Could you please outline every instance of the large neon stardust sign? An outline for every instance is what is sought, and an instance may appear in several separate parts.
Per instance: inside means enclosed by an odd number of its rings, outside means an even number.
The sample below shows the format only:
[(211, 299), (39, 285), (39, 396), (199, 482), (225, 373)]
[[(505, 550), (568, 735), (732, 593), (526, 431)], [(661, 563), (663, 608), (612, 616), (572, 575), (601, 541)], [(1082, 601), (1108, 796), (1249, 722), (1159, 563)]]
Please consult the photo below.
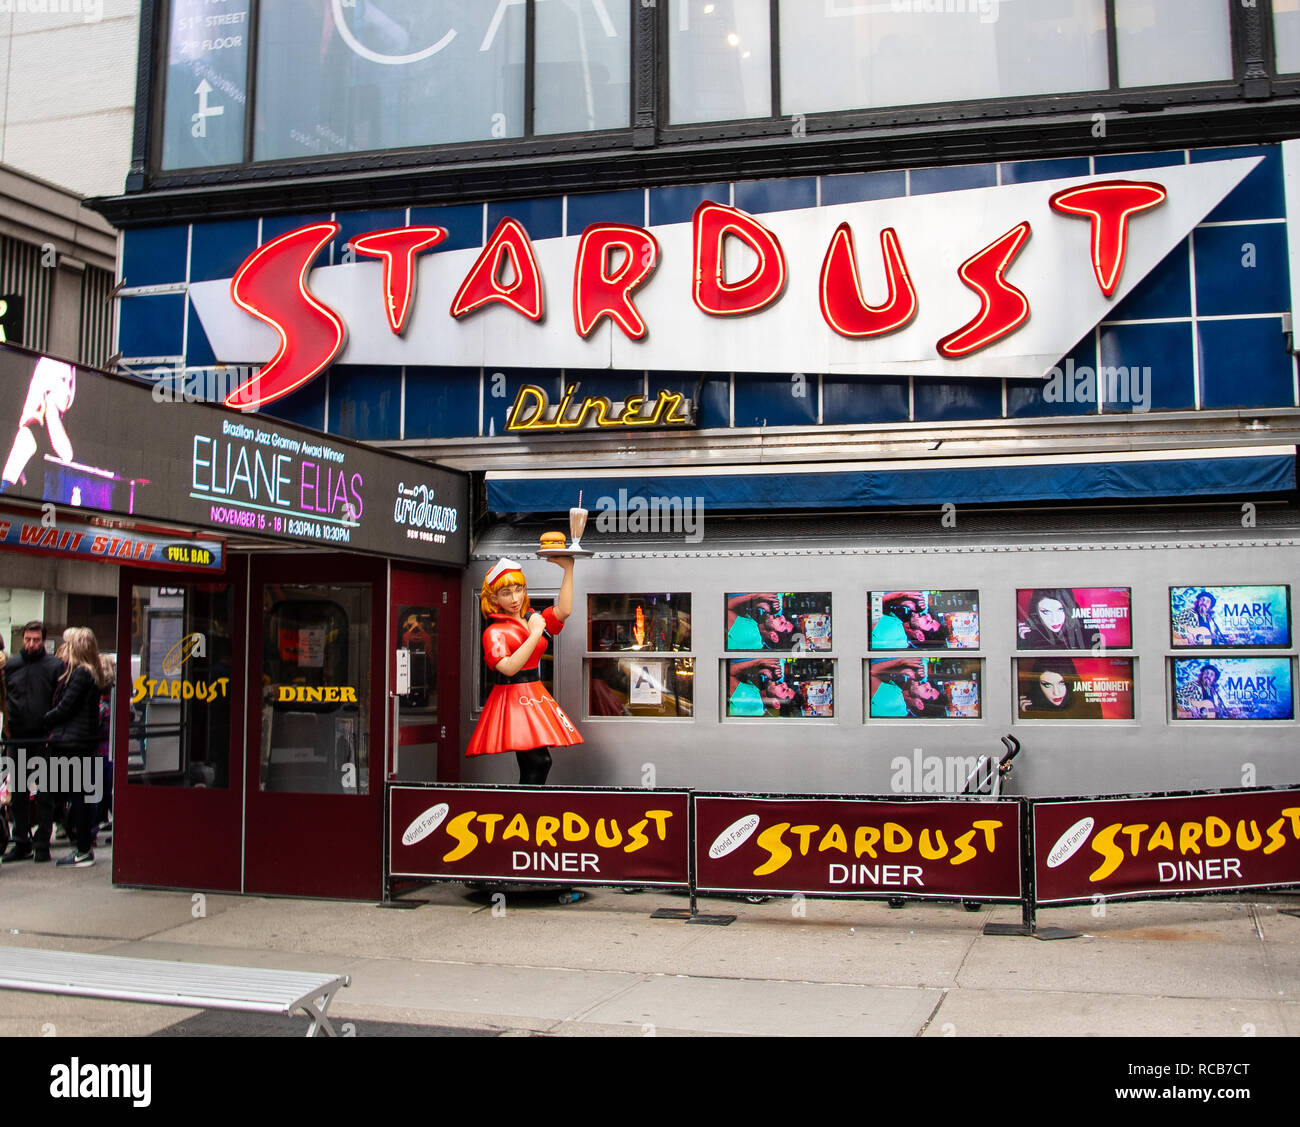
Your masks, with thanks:
[[(251, 410), (286, 396), (324, 370), (343, 350), (347, 331), (339, 315), (310, 291), (307, 278), (320, 252), (339, 233), (338, 223), (318, 223), (293, 231), (257, 249), (237, 270), (230, 284), (234, 303), (276, 330), (280, 347), (256, 376), (226, 398), (226, 406)], [(707, 317), (725, 319), (758, 315), (782, 299), (789, 274), (780, 238), (760, 221), (733, 207), (707, 200), (696, 209), (692, 222), (691, 299)], [(651, 330), (636, 303), (635, 294), (654, 273), (663, 255), (654, 234), (640, 226), (603, 222), (587, 226), (577, 244), (572, 277), (573, 331), (584, 340), (607, 318), (630, 341), (642, 341)], [(832, 234), (818, 278), (818, 304), (826, 327), (843, 338), (868, 342), (905, 330), (915, 319), (923, 299), (909, 271), (902, 239), (891, 225), (878, 233), (886, 293), (875, 305), (862, 290), (853, 230), (846, 221)], [(1008, 278), (1032, 233), (1031, 222), (1023, 219), (966, 259), (956, 268), (960, 281), (980, 302), (976, 315), (934, 343), (936, 353), (947, 360), (965, 360), (1014, 333), (1030, 319), (1031, 299)], [(459, 321), (490, 305), (501, 305), (535, 323), (545, 316), (545, 285), (531, 239), (520, 221), (503, 217), (457, 289), (447, 312)], [(1162, 204), (1169, 193), (1159, 184), (1109, 179), (1058, 192), (1050, 199), (1051, 210), (1064, 219), (1083, 217), (1090, 221), (1090, 265), (1102, 294), (1110, 300), (1121, 285), (1132, 219)], [(352, 239), (353, 250), (382, 260), (382, 302), (391, 333), (402, 336), (416, 300), (417, 257), (444, 244), (448, 231), (437, 226), (375, 231)], [(729, 246), (746, 251), (755, 263), (744, 277), (729, 277)]]

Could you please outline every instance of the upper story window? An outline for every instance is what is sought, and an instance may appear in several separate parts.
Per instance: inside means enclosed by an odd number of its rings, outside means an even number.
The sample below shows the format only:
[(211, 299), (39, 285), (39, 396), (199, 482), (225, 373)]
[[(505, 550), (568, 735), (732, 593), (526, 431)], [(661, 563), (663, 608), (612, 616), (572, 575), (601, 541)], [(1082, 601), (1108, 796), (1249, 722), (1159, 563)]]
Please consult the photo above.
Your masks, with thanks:
[[(994, 113), (978, 104), (1014, 98), (1044, 98), (1034, 109), (1050, 110), (1060, 95), (1102, 99), (1132, 89), (1230, 82), (1240, 61), (1233, 52), (1233, 0), (168, 0), (159, 164), (162, 172), (468, 144), (527, 154), (531, 143), (562, 135), (600, 145), (594, 134), (632, 128), (635, 73), (655, 77), (657, 88), (641, 87), (636, 94), (638, 143), (653, 143), (654, 131), (718, 122), (772, 130), (793, 115), (895, 112), (912, 106), (915, 118)], [(1271, 0), (1277, 71), (1300, 72), (1300, 0)]]
[[(525, 61), (528, 24), (526, 0), (225, 0), (172, 0), (168, 40), (162, 168), (168, 170), (241, 163), (250, 142), (253, 161), (271, 161), (627, 127), (630, 115), (631, 7), (627, 0), (536, 0), (533, 99), (528, 98)], [(251, 88), (254, 125), (248, 138), (246, 109)], [(249, 83), (249, 58), (254, 60), (253, 82)]]
[(1276, 68), (1279, 73), (1291, 73), (1300, 72), (1300, 0), (1273, 0), (1274, 29)]

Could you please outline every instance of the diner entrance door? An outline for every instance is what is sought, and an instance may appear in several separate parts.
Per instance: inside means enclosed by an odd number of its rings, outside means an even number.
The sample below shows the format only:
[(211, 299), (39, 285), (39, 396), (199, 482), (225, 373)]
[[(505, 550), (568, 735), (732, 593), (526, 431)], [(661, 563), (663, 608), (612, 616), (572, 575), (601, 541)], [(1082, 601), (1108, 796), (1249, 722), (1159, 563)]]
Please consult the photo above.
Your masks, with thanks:
[(460, 766), (459, 714), (460, 708), (460, 575), (456, 572), (418, 570), (394, 565), (391, 574), (391, 633), (394, 649), (389, 698), (393, 716), (389, 780), (404, 782), (454, 782), (459, 780)]
[(383, 772), (387, 562), (339, 555), (260, 555), (252, 560), (249, 615), (262, 629), (251, 630), (245, 795), (244, 891), (256, 893), (380, 900), (383, 893)]

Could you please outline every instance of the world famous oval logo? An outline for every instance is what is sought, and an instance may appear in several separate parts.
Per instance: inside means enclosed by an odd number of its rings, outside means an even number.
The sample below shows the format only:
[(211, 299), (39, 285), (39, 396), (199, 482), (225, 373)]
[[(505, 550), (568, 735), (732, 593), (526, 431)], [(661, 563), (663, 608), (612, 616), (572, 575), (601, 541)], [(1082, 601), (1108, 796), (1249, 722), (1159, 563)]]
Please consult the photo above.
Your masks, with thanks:
[(1094, 818), (1085, 816), (1062, 834), (1047, 855), (1047, 868), (1056, 868), (1073, 856), (1088, 839), (1094, 827)]
[(709, 850), (710, 859), (719, 859), (734, 851), (752, 835), (760, 823), (760, 817), (756, 814), (750, 814), (739, 819), (717, 836)]
[(401, 840), (403, 845), (407, 846), (414, 845), (430, 835), (445, 819), (449, 811), (448, 803), (443, 802), (430, 807), (413, 819), (404, 832)]

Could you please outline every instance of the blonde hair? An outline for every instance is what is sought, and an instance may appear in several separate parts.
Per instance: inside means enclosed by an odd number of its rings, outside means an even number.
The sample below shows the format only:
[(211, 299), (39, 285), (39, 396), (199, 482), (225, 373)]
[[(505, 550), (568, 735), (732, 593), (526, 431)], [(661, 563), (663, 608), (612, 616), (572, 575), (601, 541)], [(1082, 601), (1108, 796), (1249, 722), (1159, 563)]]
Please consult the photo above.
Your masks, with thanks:
[(102, 679), (101, 688), (111, 688), (116, 684), (117, 666), (114, 656), (107, 654), (101, 654), (99, 660)]
[(531, 605), (527, 595), (527, 585), (525, 577), (520, 570), (510, 570), (500, 573), (490, 585), (486, 577), (480, 590), (480, 604), (482, 613), (485, 617), (501, 612), (495, 598), (495, 593), (503, 587), (517, 585), (525, 588), (525, 596), (522, 613), (525, 618), (531, 613)]
[(82, 627), (74, 627), (65, 632), (66, 663), (67, 667), (61, 679), (67, 679), (77, 667), (84, 667), (89, 671), (96, 686), (102, 689), (104, 684), (99, 650), (96, 637), (90, 629)]

